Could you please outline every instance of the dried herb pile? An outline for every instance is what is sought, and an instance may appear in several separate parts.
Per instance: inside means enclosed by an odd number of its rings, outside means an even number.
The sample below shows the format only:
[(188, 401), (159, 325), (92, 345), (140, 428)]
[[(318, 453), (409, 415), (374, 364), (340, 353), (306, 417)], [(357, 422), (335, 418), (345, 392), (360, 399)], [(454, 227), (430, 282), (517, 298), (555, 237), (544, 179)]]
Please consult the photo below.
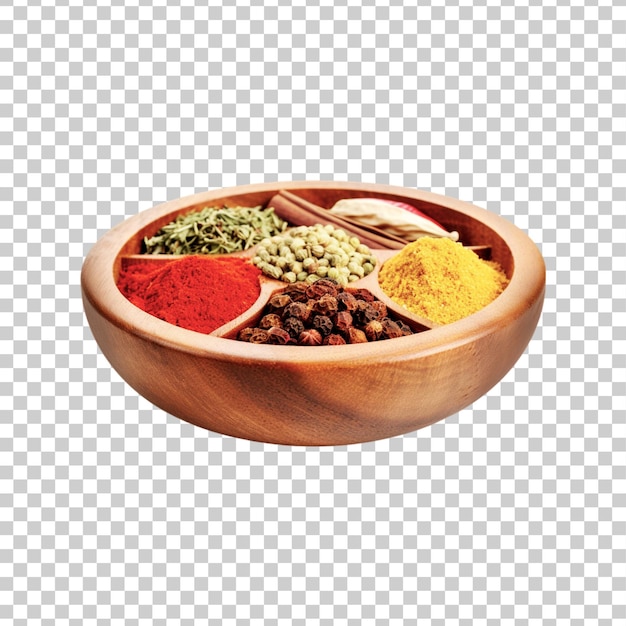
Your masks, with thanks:
[(311, 284), (300, 282), (294, 283), (272, 296), (263, 310), (258, 325), (240, 330), (237, 338), (242, 341), (260, 344), (293, 345), (315, 346), (320, 345), (336, 345), (371, 342), (413, 334), (411, 328), (399, 319), (393, 319), (385, 304), (379, 300), (367, 289), (346, 289), (333, 280), (322, 278)]
[(178, 216), (175, 220), (164, 226), (152, 237), (144, 239), (144, 253), (149, 254), (172, 254), (177, 255), (200, 254), (225, 254), (246, 250), (266, 238), (281, 234), (287, 227), (287, 222), (276, 215), (273, 208), (265, 208), (259, 207), (225, 207), (219, 208), (207, 207), (199, 211)]

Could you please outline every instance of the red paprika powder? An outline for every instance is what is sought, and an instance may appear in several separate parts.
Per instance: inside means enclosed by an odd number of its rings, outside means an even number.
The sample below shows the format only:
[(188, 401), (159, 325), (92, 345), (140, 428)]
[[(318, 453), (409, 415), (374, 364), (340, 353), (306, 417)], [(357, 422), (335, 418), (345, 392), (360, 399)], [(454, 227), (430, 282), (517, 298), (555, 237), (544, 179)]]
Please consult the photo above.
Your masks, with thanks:
[(259, 297), (261, 271), (244, 258), (236, 257), (218, 257), (186, 256), (181, 259), (158, 265), (140, 262), (130, 263), (121, 270), (117, 284), (121, 292), (134, 304), (146, 312), (165, 321), (183, 328), (203, 333), (210, 333), (248, 310)]

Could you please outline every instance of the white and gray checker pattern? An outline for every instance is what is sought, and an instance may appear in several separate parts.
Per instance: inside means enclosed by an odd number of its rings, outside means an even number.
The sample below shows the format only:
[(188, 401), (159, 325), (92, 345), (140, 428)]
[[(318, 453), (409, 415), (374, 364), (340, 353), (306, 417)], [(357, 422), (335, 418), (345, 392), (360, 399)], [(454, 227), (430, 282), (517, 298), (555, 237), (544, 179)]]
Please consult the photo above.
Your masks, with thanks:
[[(596, 0), (397, 2), (330, 0), (191, 2), (19, 0), (0, 4), (0, 124), (2, 403), (0, 410), (0, 624), (78, 626), (166, 624), (371, 625), (624, 625), (626, 620), (626, 14), (625, 3)], [(79, 282), (82, 259), (97, 239), (118, 222), (163, 201), (203, 190), (253, 182), (304, 178), (371, 181), (424, 189), (474, 202), (515, 222), (540, 246), (546, 260), (548, 282), (543, 317), (527, 352), (499, 385), (472, 406), (430, 428), (390, 440), (336, 448), (289, 448), (237, 440), (193, 428), (147, 403), (118, 377), (98, 350), (83, 316)]]

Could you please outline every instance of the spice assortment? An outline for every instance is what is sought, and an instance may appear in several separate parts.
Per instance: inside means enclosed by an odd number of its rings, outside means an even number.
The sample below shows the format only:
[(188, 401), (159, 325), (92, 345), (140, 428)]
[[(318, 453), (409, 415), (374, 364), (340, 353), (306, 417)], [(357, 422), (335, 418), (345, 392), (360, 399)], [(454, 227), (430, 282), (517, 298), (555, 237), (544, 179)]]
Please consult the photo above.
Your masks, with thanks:
[(361, 243), (356, 236), (351, 237), (344, 231), (331, 225), (318, 225), (311, 226), (300, 226), (287, 231), (286, 233), (262, 240), (257, 249), (252, 261), (264, 274), (284, 282), (293, 283), (300, 281), (311, 283), (319, 279), (328, 277), (343, 285), (360, 279), (372, 272), (376, 264), (376, 259), (369, 247)]
[(200, 254), (227, 254), (248, 249), (259, 243), (262, 239), (276, 235), (284, 231), (288, 223), (277, 216), (273, 208), (263, 208), (259, 206), (250, 208), (244, 207), (227, 207), (219, 208), (207, 207), (199, 211), (181, 215), (161, 228), (154, 236), (144, 239), (145, 254), (173, 254), (177, 255)]
[(394, 319), (384, 302), (380, 301), (367, 289), (346, 289), (336, 281), (322, 278), (310, 284), (297, 282), (274, 294), (266, 304), (256, 325), (242, 328), (237, 335), (237, 340), (259, 344), (292, 345), (310, 346), (355, 344), (394, 338), (413, 334), (412, 328), (398, 318)]
[[(142, 241), (144, 258), (171, 256), (173, 260), (158, 263), (142, 262), (141, 255), (122, 265), (117, 287), (128, 300), (146, 312), (174, 325), (208, 335), (250, 310), (261, 294), (261, 277), (283, 282), (288, 286), (272, 291), (255, 323), (240, 329), (234, 339), (255, 344), (296, 345), (342, 345), (392, 339), (416, 332), (371, 291), (377, 289), (404, 310), (432, 323), (430, 327), (451, 323), (476, 312), (494, 300), (509, 283), (498, 263), (483, 260), (456, 240), (459, 233), (448, 230), (411, 205), (375, 198), (352, 198), (338, 201), (329, 209), (323, 209), (283, 191), (272, 199), (280, 211), (271, 206), (206, 208), (179, 216)], [(375, 253), (355, 232), (376, 243), (386, 242), (383, 248), (398, 250), (382, 264)], [(378, 269), (378, 275), (365, 284), (373, 289), (352, 286)], [(331, 216), (323, 225), (315, 220)]]
[(423, 237), (410, 244), (383, 265), (378, 276), (380, 286), (390, 298), (411, 312), (439, 324), (447, 324), (471, 315), (493, 301), (506, 287), (508, 279), (497, 263), (481, 259), (470, 250), (448, 239)]
[[(79, 281), (85, 315), (100, 351), (117, 373), (146, 400), (169, 415), (221, 435), (277, 445), (302, 446), (334, 446), (370, 442), (415, 431), (461, 411), (490, 390), (511, 369), (532, 338), (540, 318), (545, 291), (545, 263), (538, 248), (525, 233), (500, 216), (460, 200), (428, 192), (381, 184), (326, 181), (281, 181), (212, 190), (172, 200), (126, 219), (96, 242), (85, 258)], [(449, 232), (458, 231), (463, 248), (482, 259), (499, 262), (510, 282), (501, 294), (484, 309), (452, 324), (439, 324), (412, 312), (391, 298), (378, 279), (413, 244), (388, 237), (375, 244), (368, 226), (357, 233), (350, 220), (336, 215), (330, 222), (369, 247), (377, 263), (367, 276), (339, 287), (344, 291), (366, 293), (386, 305), (389, 319), (400, 319), (412, 328), (413, 335), (395, 337), (395, 327), (373, 318), (360, 328), (339, 308), (342, 297), (338, 292), (336, 315), (332, 298), (310, 298), (318, 301), (315, 325), (302, 336), (302, 345), (255, 344), (236, 340), (241, 329), (265, 326), (275, 340), (286, 339), (278, 327), (296, 329), (307, 314), (307, 303), (291, 302), (288, 313), (264, 310), (271, 303), (279, 306), (284, 291), (323, 287), (326, 276), (288, 283), (267, 276), (252, 261), (259, 246), (224, 254), (146, 254), (143, 242), (179, 216), (207, 207), (272, 207), (281, 219), (292, 216), (281, 235), (298, 226), (326, 225), (333, 206), (343, 199), (369, 197), (402, 201), (427, 213)], [(206, 260), (223, 280), (215, 281), (213, 298), (201, 298), (213, 288), (196, 275), (196, 290), (185, 284), (187, 272), (170, 270), (195, 265)], [(248, 294), (237, 286), (240, 275), (250, 271), (257, 273)], [(145, 311), (149, 304), (159, 304), (170, 316), (163, 321)], [(392, 272), (416, 279), (415, 259)], [(239, 309), (230, 307), (251, 294), (251, 305), (238, 315)], [(202, 329), (198, 322), (207, 312), (211, 323)], [(221, 269), (211, 261), (234, 259)], [(183, 329), (186, 314), (196, 331)], [(352, 345), (343, 342), (368, 339), (375, 340)], [(233, 270), (235, 286), (225, 276)], [(372, 239), (359, 236), (366, 230)]]

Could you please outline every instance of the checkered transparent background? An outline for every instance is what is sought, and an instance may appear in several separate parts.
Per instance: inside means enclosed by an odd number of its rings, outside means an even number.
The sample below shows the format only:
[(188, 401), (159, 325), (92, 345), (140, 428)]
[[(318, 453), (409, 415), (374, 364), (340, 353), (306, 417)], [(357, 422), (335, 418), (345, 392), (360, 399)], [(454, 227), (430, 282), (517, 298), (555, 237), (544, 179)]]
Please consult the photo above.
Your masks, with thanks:
[[(187, 624), (334, 624), (613, 625), (626, 623), (626, 12), (623, 2), (460, 1), (416, 3), (330, 0), (178, 3), (18, 0), (0, 5), (0, 145), (2, 337), (0, 623), (20, 625)], [(528, 350), (499, 385), (468, 409), (418, 433), (373, 443), (335, 448), (291, 448), (231, 439), (184, 424), (136, 395), (110, 367), (96, 346), (83, 314), (78, 280), (84, 256), (99, 237), (125, 218), (163, 201), (208, 189), (255, 182), (306, 178), (381, 182), (434, 191), (473, 202), (512, 220), (540, 246), (546, 260), (548, 283), (543, 317)]]

